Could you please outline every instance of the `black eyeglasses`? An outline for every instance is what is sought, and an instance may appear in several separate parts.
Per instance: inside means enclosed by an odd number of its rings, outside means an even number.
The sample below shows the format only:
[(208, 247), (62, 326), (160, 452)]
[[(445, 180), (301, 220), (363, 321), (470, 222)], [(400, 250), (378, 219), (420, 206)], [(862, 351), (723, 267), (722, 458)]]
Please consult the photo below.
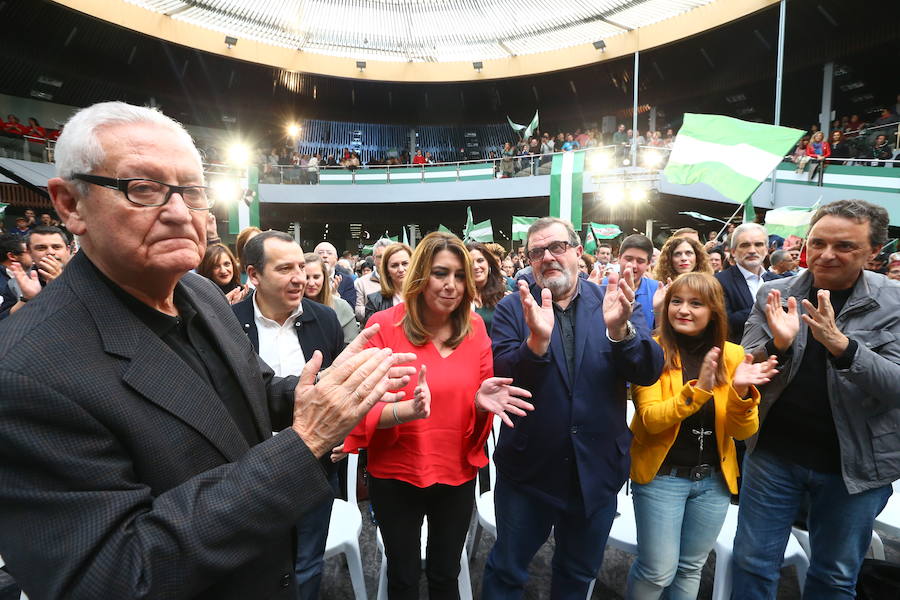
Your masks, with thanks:
[(542, 259), (546, 251), (549, 250), (553, 256), (560, 256), (564, 254), (572, 244), (567, 241), (555, 241), (544, 247), (537, 247), (529, 248), (527, 252), (528, 258), (532, 261), (537, 261)]
[(190, 210), (200, 211), (210, 209), (214, 203), (214, 199), (210, 193), (210, 188), (205, 186), (180, 186), (149, 179), (137, 178), (130, 178), (120, 179), (88, 174), (78, 174), (72, 175), (72, 178), (103, 187), (120, 191), (124, 194), (128, 201), (139, 206), (152, 207), (163, 206), (168, 202), (173, 194), (178, 193)]

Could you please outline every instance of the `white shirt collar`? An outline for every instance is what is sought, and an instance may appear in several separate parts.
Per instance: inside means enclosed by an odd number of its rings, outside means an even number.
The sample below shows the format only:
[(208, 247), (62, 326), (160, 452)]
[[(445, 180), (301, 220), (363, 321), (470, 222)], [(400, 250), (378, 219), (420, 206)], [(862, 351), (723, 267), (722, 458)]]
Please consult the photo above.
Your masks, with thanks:
[(750, 281), (754, 281), (761, 278), (762, 273), (756, 274), (742, 267), (739, 263), (735, 263), (735, 265), (739, 269), (745, 280)]
[(257, 293), (252, 294), (252, 303), (254, 311), (254, 316), (258, 326), (261, 325), (271, 327), (281, 327), (293, 324), (297, 317), (303, 314), (302, 305), (302, 300), (296, 310), (292, 312), (284, 324), (280, 324), (276, 321), (264, 316), (257, 303)]

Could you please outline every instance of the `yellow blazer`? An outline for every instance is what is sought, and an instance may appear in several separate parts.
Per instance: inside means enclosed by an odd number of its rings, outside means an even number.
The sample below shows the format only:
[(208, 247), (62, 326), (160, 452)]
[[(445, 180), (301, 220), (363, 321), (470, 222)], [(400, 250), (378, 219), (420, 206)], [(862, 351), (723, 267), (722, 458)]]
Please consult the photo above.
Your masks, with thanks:
[(734, 439), (743, 440), (756, 433), (759, 424), (758, 417), (759, 392), (754, 385), (750, 387), (750, 397), (744, 400), (738, 396), (732, 385), (733, 372), (744, 359), (745, 351), (740, 345), (726, 342), (723, 353), (729, 381), (714, 388), (712, 394), (694, 387), (696, 380), (685, 382), (681, 369), (665, 370), (653, 386), (632, 386), (636, 410), (630, 426), (634, 435), (631, 447), (631, 477), (633, 481), (644, 484), (649, 482), (655, 477), (677, 436), (683, 420), (699, 410), (711, 397), (715, 397), (715, 434), (724, 477), (731, 492), (737, 493), (738, 469)]

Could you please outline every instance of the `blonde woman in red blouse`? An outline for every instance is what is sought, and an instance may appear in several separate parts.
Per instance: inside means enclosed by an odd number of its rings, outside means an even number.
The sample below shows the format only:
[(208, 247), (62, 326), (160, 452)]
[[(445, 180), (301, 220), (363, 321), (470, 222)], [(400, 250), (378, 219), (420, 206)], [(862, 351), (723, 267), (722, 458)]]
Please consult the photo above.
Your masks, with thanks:
[(457, 598), (459, 562), (471, 517), (474, 500), (474, 481), (479, 468), (487, 464), (484, 446), (495, 413), (511, 427), (508, 413), (523, 416), (534, 407), (525, 400), (531, 393), (511, 385), (513, 379), (493, 377), (492, 347), (481, 318), (470, 309), (475, 290), (470, 257), (461, 241), (453, 235), (437, 232), (427, 235), (414, 251), (403, 288), (404, 302), (374, 315), (370, 323), (380, 323), (380, 331), (368, 342), (371, 347), (390, 347), (396, 352), (415, 352), (420, 371), (404, 389), (406, 400), (376, 405), (342, 446), (350, 451), (368, 448), (369, 491), (375, 515), (381, 529), (387, 560), (388, 593), (391, 600), (418, 598), (420, 572), (420, 538), (423, 519), (428, 517), (427, 576), (430, 599)]

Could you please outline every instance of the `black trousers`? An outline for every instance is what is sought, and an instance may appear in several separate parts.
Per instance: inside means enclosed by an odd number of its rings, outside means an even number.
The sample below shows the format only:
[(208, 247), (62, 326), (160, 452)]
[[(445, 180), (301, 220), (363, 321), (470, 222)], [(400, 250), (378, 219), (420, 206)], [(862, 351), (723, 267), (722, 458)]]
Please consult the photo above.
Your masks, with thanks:
[(387, 561), (388, 597), (392, 600), (417, 600), (421, 567), (421, 529), (424, 517), (428, 517), (428, 534), (426, 550), (426, 573), (430, 600), (458, 600), (458, 581), (461, 554), (467, 535), (474, 503), (474, 479), (459, 486), (436, 484), (423, 489), (398, 480), (376, 478), (369, 475), (369, 492), (374, 512), (382, 533)]

